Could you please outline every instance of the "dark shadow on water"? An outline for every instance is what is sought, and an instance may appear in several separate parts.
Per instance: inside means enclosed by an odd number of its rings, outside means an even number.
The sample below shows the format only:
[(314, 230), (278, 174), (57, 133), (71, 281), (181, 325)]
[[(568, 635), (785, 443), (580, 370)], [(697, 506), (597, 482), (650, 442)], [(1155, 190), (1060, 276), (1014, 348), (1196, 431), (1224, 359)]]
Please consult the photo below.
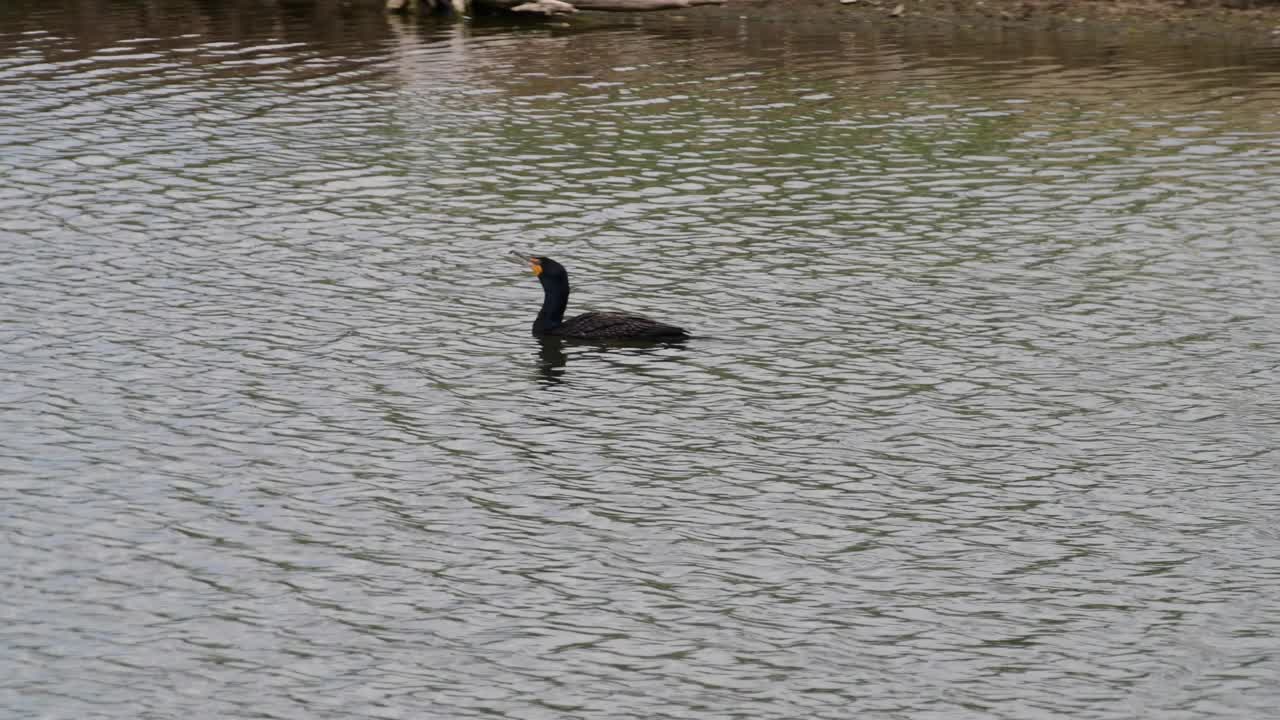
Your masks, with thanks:
[(612, 353), (624, 353), (632, 355), (654, 354), (662, 350), (677, 347), (686, 347), (687, 339), (653, 341), (598, 341), (576, 340), (561, 338), (539, 338), (537, 367), (539, 377), (545, 387), (552, 387), (565, 382), (570, 356), (583, 360), (593, 357), (599, 357)]
[(567, 362), (567, 356), (564, 351), (564, 340), (560, 338), (539, 338), (538, 367), (539, 374), (544, 384), (549, 386), (561, 383)]

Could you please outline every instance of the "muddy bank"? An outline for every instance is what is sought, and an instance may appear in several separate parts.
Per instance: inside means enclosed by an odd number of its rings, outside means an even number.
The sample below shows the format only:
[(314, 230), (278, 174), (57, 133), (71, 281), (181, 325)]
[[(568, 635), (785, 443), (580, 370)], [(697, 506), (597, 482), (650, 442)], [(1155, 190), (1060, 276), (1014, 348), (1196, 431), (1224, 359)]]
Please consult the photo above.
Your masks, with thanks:
[(1129, 34), (1159, 32), (1168, 34), (1171, 38), (1215, 37), (1235, 43), (1280, 47), (1280, 2), (1250, 2), (1246, 0), (730, 0), (723, 8), (702, 10), (706, 12), (736, 11), (740, 14), (801, 15), (810, 20), (826, 18), (829, 22), (874, 21), (905, 22), (922, 19), (934, 19), (949, 22), (995, 24), (1044, 30), (1069, 28), (1082, 25), (1115, 33), (1119, 37)]
[(431, 11), (448, 14), (461, 7), (463, 14), (543, 14), (555, 18), (601, 15), (599, 11), (658, 10), (666, 14), (703, 13), (729, 13), (749, 17), (830, 22), (838, 25), (852, 21), (908, 22), (915, 18), (967, 23), (999, 24), (1049, 30), (1082, 25), (1119, 34), (1165, 32), (1174, 37), (1215, 37), (1242, 44), (1280, 47), (1280, 0), (346, 0), (380, 3), (391, 9), (409, 13)]

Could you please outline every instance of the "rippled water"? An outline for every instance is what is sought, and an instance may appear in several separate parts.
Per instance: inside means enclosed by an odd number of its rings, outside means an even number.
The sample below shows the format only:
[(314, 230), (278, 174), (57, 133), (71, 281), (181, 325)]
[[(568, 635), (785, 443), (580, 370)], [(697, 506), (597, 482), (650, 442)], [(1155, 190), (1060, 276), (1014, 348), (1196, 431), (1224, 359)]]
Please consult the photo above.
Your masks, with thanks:
[[(84, 2), (0, 9), (0, 375), (0, 537), (5, 547), (0, 630), (0, 714), (10, 718), (1264, 718), (1280, 706), (1277, 340), (1280, 335), (1280, 57), (1211, 40), (1117, 39), (1080, 27), (1056, 35), (919, 20), (899, 26), (712, 12), (575, 20), (569, 25), (416, 22), (319, 6)], [(502, 258), (513, 247), (557, 256), (575, 275), (572, 309), (631, 309), (692, 328), (700, 337), (680, 347), (540, 346), (527, 332), (541, 295), (535, 279)]]

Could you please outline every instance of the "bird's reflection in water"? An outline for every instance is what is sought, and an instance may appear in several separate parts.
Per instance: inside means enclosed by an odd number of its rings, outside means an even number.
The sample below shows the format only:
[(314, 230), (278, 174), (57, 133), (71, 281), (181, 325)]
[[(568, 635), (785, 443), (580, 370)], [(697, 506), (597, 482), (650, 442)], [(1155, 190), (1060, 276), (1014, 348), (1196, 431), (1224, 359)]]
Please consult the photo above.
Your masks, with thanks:
[[(598, 342), (575, 340), (556, 337), (543, 337), (538, 339), (538, 373), (545, 386), (554, 386), (563, 383), (570, 354), (583, 358), (604, 356), (610, 353), (619, 352), (631, 355), (647, 355), (671, 348), (684, 347), (686, 342), (683, 338), (659, 341), (624, 341)], [(565, 352), (568, 345), (577, 348), (570, 353)]]
[(555, 337), (545, 337), (539, 339), (538, 364), (538, 371), (545, 385), (555, 385), (561, 383), (567, 362), (567, 356), (564, 351), (564, 339)]

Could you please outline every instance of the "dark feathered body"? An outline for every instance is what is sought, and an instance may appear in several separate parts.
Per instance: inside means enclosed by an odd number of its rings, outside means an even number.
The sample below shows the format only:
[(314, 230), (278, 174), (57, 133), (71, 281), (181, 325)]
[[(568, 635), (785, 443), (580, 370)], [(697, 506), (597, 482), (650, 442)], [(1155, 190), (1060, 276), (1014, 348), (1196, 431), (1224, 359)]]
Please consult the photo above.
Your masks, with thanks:
[(550, 258), (521, 255), (532, 267), (544, 290), (544, 301), (532, 328), (533, 335), (583, 339), (614, 340), (671, 340), (689, 337), (688, 333), (679, 327), (642, 317), (613, 312), (589, 312), (564, 320), (564, 316), (570, 293), (570, 286), (567, 271), (558, 263)]
[(568, 319), (543, 334), (569, 338), (598, 339), (673, 339), (687, 337), (687, 333), (681, 328), (643, 317), (611, 312), (589, 312)]

